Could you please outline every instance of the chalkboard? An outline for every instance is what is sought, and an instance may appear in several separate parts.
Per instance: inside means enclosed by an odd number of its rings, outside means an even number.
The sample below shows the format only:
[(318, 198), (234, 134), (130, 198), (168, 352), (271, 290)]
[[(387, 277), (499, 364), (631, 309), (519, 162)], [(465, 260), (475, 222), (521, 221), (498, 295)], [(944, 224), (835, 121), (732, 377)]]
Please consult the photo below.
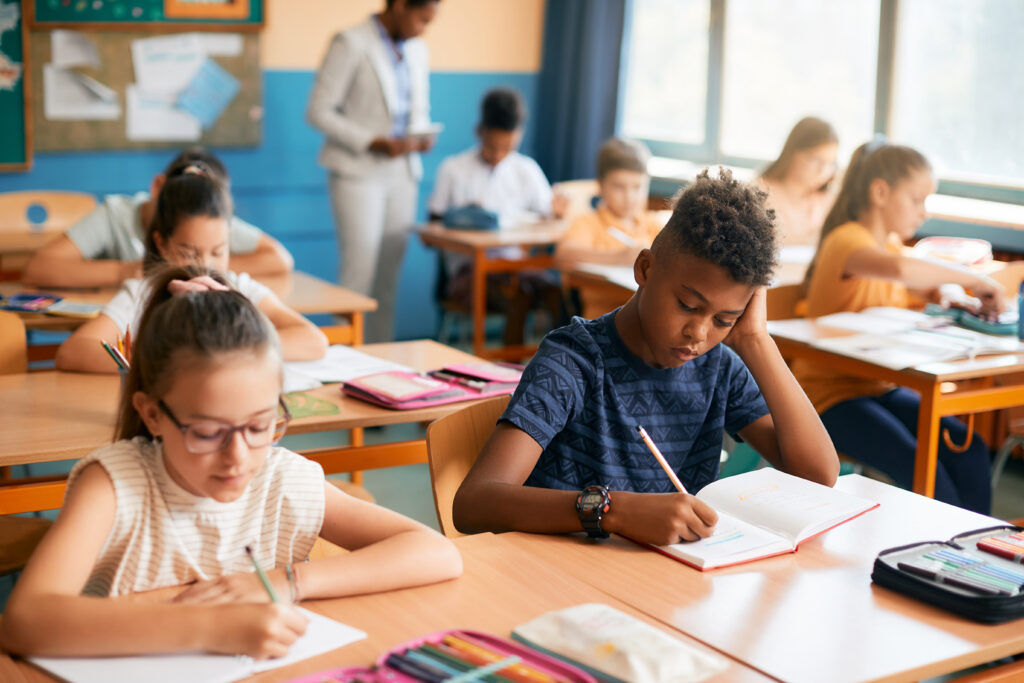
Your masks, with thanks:
[(194, 30), (210, 30), (258, 31), (263, 25), (265, 0), (25, 0), (31, 29), (71, 28), (76, 29), (151, 31), (168, 31), (187, 26)]
[(21, 10), (21, 3), (16, 0), (0, 0), (0, 122), (0, 171), (27, 170), (31, 165), (32, 151), (30, 105), (26, 86), (30, 76), (29, 69), (25, 68), (27, 33)]
[[(119, 117), (109, 120), (51, 120), (46, 114), (44, 71), (53, 60), (51, 45), (53, 33), (49, 31), (31, 31), (30, 36), (30, 98), (36, 150), (148, 149), (162, 147), (176, 148), (195, 143), (214, 146), (256, 146), (262, 141), (262, 82), (259, 66), (259, 34), (245, 34), (230, 36), (241, 41), (241, 53), (229, 56), (219, 55), (209, 58), (238, 81), (238, 92), (211, 126), (203, 131), (199, 140), (159, 141), (129, 139), (127, 134), (128, 112), (127, 89), (136, 79), (131, 46), (134, 40), (155, 37), (149, 33), (90, 31), (77, 31), (95, 45), (100, 61), (99, 67), (77, 67), (74, 71), (90, 77), (113, 90), (121, 109)], [(171, 34), (157, 34), (169, 38)]]

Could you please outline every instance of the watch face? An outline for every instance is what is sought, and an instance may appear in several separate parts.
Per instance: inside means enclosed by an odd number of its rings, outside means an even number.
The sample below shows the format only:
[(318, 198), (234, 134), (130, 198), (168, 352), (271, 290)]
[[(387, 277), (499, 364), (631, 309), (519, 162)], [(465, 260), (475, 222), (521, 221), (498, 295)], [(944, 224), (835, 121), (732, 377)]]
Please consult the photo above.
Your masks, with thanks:
[(589, 489), (582, 492), (580, 496), (580, 507), (583, 509), (590, 510), (601, 507), (605, 500), (605, 496), (603, 492), (599, 490), (591, 490)]

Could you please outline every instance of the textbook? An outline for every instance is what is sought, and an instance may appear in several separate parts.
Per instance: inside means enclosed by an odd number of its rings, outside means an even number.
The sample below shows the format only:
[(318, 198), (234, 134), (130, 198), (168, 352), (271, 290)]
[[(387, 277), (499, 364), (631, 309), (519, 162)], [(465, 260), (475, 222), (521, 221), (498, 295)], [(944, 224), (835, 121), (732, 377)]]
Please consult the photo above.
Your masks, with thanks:
[(20, 312), (41, 313), (67, 317), (90, 318), (96, 317), (102, 309), (101, 305), (82, 302), (68, 301), (57, 295), (37, 293), (19, 293), (10, 296), (0, 301), (0, 309)]
[(793, 476), (772, 468), (766, 468), (717, 480), (702, 489), (696, 496), (715, 509), (720, 517), (712, 535), (699, 541), (649, 547), (702, 571), (719, 567), (725, 567), (796, 551), (800, 544), (877, 507), (876, 502)]
[(310, 620), (305, 634), (292, 645), (287, 655), (280, 658), (258, 661), (248, 657), (205, 653), (190, 653), (105, 657), (29, 657), (29, 661), (70, 683), (108, 683), (112, 681), (145, 681), (149, 683), (228, 683), (266, 671), (289, 665), (366, 638), (365, 632), (304, 609), (298, 608)]

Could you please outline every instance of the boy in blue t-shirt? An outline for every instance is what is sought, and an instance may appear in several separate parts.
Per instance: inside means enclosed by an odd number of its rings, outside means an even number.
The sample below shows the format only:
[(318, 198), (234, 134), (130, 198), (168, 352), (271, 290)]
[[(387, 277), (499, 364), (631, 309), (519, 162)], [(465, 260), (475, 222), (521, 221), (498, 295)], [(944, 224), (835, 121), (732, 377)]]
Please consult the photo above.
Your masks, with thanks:
[[(616, 532), (647, 543), (664, 544), (710, 536), (718, 517), (714, 510), (691, 494), (717, 478), (723, 430), (743, 439), (780, 470), (830, 486), (840, 470), (836, 453), (819, 417), (787, 367), (766, 328), (765, 288), (772, 276), (777, 245), (772, 213), (764, 208), (765, 193), (735, 180), (727, 171), (712, 179), (705, 170), (678, 198), (670, 220), (649, 249), (642, 250), (633, 267), (639, 291), (622, 307), (595, 320), (578, 319), (548, 335), (526, 370), (516, 393), (453, 501), (454, 523), (463, 532), (518, 530), (551, 534), (585, 530), (594, 538)], [(679, 494), (634, 429), (643, 425), (689, 492)]]

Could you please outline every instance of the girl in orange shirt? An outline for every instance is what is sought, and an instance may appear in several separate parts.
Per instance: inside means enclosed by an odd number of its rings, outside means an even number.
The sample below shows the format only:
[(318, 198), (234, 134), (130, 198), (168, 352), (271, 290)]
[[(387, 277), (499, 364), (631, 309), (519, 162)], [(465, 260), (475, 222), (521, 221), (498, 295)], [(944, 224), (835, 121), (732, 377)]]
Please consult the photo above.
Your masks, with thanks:
[[(939, 285), (953, 282), (967, 288), (978, 298), (982, 314), (992, 315), (1002, 309), (1003, 287), (989, 278), (904, 255), (899, 246), (912, 237), (926, 217), (924, 201), (936, 188), (929, 162), (917, 151), (907, 147), (877, 141), (862, 145), (854, 153), (835, 202), (824, 224), (818, 250), (807, 274), (808, 317), (816, 317), (843, 311), (857, 311), (874, 306), (908, 306), (908, 291), (935, 300)], [(884, 382), (852, 377), (797, 360), (792, 368), (829, 432), (838, 451), (886, 474), (902, 487), (912, 486), (920, 396), (916, 392)], [(940, 441), (935, 488), (936, 499), (987, 514), (991, 503), (989, 448), (976, 433), (965, 451), (957, 454)], [(954, 444), (967, 442), (967, 427), (960, 421), (949, 416), (942, 419), (940, 429), (948, 432)]]

